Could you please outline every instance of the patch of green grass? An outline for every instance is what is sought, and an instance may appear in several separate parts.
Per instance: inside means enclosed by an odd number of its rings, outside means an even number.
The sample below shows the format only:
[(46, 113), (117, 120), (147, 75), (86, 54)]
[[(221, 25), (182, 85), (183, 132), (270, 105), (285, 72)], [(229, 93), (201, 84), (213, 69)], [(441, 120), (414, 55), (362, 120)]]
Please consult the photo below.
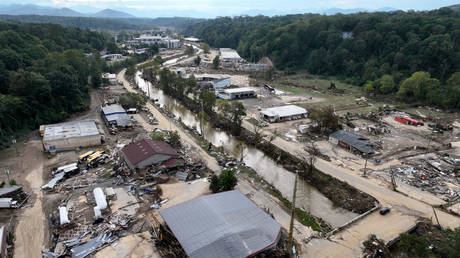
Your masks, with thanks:
[[(302, 224), (310, 227), (314, 230), (319, 232), (323, 231), (321, 227), (309, 213), (300, 209), (296, 207), (295, 210), (295, 215), (298, 221)], [(288, 210), (292, 210), (292, 204), (285, 198), (284, 198), (280, 192), (272, 187), (266, 190), (275, 197), (279, 199)]]

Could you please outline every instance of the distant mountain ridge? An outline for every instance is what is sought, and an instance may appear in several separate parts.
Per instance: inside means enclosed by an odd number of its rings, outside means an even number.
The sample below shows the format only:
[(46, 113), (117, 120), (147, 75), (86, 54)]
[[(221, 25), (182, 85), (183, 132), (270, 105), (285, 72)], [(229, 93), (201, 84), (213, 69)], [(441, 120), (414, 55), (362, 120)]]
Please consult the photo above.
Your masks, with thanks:
[(111, 9), (105, 9), (103, 10), (98, 12), (94, 14), (90, 15), (91, 17), (110, 18), (136, 18), (136, 16), (123, 12)]
[(53, 16), (76, 17), (84, 17), (107, 18), (136, 18), (136, 16), (128, 13), (115, 10), (111, 9), (105, 9), (101, 11), (97, 12), (93, 14), (87, 14), (75, 11), (69, 8), (57, 8), (45, 6), (41, 6), (32, 4), (13, 4), (11, 5), (0, 5), (0, 14), (13, 15), (30, 15)]

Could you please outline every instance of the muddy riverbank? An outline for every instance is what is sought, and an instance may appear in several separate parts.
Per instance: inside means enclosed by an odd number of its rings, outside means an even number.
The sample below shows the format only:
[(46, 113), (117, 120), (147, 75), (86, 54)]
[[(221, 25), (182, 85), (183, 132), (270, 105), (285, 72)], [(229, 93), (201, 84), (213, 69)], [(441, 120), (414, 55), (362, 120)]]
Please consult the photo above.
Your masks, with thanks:
[[(239, 137), (242, 141), (220, 129), (216, 129), (214, 124), (207, 122), (203, 122), (203, 126), (200, 126), (200, 121), (197, 116), (185, 107), (179, 101), (164, 94), (163, 91), (154, 87), (148, 82), (142, 79), (139, 72), (136, 77), (136, 82), (141, 90), (150, 95), (150, 99), (155, 99), (158, 105), (173, 115), (189, 128), (193, 128), (203, 135), (203, 137), (217, 147), (223, 146), (225, 150), (235, 157), (243, 157), (244, 162), (253, 169), (265, 180), (272, 185), (287, 199), (292, 199), (292, 189), (295, 175), (289, 171), (296, 171), (290, 164), (296, 164), (296, 161), (287, 154), (283, 153), (276, 148), (274, 153), (259, 150), (259, 146), (249, 144), (248, 138), (251, 132), (243, 133)], [(310, 181), (326, 189), (337, 194), (340, 198), (331, 198), (318, 189), (309, 184), (307, 180), (299, 180), (298, 195), (297, 203), (299, 207), (306, 210), (314, 216), (324, 219), (328, 223), (335, 227), (339, 226), (351, 219), (366, 208), (373, 206), (373, 202), (360, 196), (360, 193), (353, 191), (354, 189), (343, 183), (318, 172), (316, 176)], [(343, 204), (343, 200), (350, 200), (351, 203)], [(361, 200), (361, 206), (357, 204), (356, 198)], [(270, 145), (267, 145), (261, 150), (269, 148)], [(334, 191), (335, 188), (340, 188), (340, 191)], [(279, 157), (278, 153), (282, 154), (280, 160)], [(364, 203), (369, 203), (370, 205), (362, 205)], [(356, 213), (351, 211), (359, 211)]]

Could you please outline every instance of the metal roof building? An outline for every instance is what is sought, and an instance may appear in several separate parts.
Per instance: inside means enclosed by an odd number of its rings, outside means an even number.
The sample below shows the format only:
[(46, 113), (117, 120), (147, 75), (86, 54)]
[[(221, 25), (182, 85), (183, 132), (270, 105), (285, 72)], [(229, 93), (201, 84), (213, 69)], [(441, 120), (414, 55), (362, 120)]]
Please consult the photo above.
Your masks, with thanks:
[(239, 61), (243, 59), (239, 55), (236, 50), (229, 48), (220, 48), (220, 58), (224, 61)]
[(141, 169), (154, 164), (158, 164), (167, 160), (178, 157), (177, 153), (170, 145), (165, 142), (159, 141), (154, 141), (150, 139), (145, 139), (132, 143), (124, 147), (122, 151), (124, 158), (128, 166), (131, 170), (135, 170), (136, 168)]
[(369, 155), (374, 153), (372, 146), (368, 138), (362, 136), (348, 131), (340, 130), (333, 133), (329, 135), (329, 141), (333, 143), (348, 149), (353, 152), (358, 152), (361, 154), (365, 154)]
[(308, 113), (306, 109), (298, 106), (292, 105), (285, 105), (287, 106), (283, 106), (268, 108), (261, 111), (260, 112), (260, 116), (261, 118), (270, 122), (277, 122), (290, 120), (299, 119), (307, 117)]
[(160, 211), (161, 215), (178, 240), (189, 257), (212, 258), (248, 257), (275, 247), (279, 241), (281, 230), (281, 225), (258, 207), (237, 190), (204, 196)]
[(241, 88), (237, 88), (225, 89), (220, 91), (215, 95), (219, 98), (229, 100), (238, 99), (253, 98), (257, 97), (257, 96), (254, 90), (250, 88), (246, 88), (245, 87)]
[(129, 126), (132, 124), (132, 120), (127, 114), (125, 109), (119, 105), (109, 105), (101, 108), (101, 112), (107, 125), (112, 125), (124, 127)]
[(74, 122), (70, 122), (57, 124), (45, 125), (44, 130), (43, 139), (42, 139), (45, 150), (68, 150), (80, 147), (92, 146), (101, 144), (101, 136), (95, 122), (93, 121), (76, 121)]

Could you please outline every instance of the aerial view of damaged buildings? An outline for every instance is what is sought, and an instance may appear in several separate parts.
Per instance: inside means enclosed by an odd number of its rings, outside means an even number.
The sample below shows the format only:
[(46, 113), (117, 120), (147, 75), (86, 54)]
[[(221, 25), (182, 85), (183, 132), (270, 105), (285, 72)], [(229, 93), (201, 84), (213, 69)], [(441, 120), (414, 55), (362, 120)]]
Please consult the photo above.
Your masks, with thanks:
[[(28, 186), (14, 184), (0, 188), (0, 207), (21, 218), (21, 209), (28, 209), (35, 198), (40, 198), (46, 230), (42, 253), (43, 257), (250, 257), (288, 257), (292, 254), (317, 258), (322, 246), (333, 249), (336, 243), (353, 244), (349, 258), (353, 257), (370, 234), (376, 234), (386, 245), (398, 239), (400, 234), (411, 230), (420, 217), (432, 218), (433, 207), (443, 206), (442, 214), (460, 215), (460, 171), (460, 122), (442, 111), (427, 107), (400, 110), (394, 106), (374, 102), (361, 95), (343, 94), (347, 86), (336, 82), (334, 87), (323, 87), (312, 84), (301, 92), (282, 85), (281, 80), (267, 81), (264, 75), (275, 68), (267, 56), (256, 63), (245, 61), (233, 48), (204, 49), (202, 40), (194, 37), (179, 37), (148, 31), (133, 39), (118, 43), (125, 53), (101, 55), (108, 64), (122, 62), (134, 54), (144, 54), (153, 43), (163, 46), (157, 55), (162, 57), (161, 68), (170, 70), (181, 81), (193, 77), (196, 81), (195, 92), (213, 92), (214, 113), (222, 112), (223, 103), (241, 103), (244, 109), (238, 134), (209, 117), (204, 118), (196, 109), (162, 90), (158, 83), (146, 78), (143, 73), (146, 67), (138, 66), (134, 78), (126, 78), (125, 69), (116, 74), (106, 73), (102, 75), (104, 85), (91, 93), (91, 111), (62, 123), (41, 125), (38, 132), (45, 157), (42, 171), (43, 185), (35, 191)], [(392, 231), (366, 231), (360, 226), (373, 219), (381, 223), (399, 220), (402, 216), (411, 217)], [(14, 231), (6, 222), (0, 231), (2, 257), (8, 251), (7, 230)], [(416, 201), (415, 215), (403, 215), (404, 198)], [(145, 101), (140, 104), (121, 100), (134, 95), (145, 96)], [(351, 237), (343, 233), (356, 228), (362, 235)], [(352, 199), (366, 208), (349, 207)], [(314, 83), (323, 84), (326, 80), (317, 79)], [(309, 167), (318, 171), (308, 175)], [(323, 129), (332, 123), (333, 130)], [(330, 203), (330, 207), (325, 209), (323, 203)], [(343, 200), (338, 189), (344, 190)], [(184, 53), (191, 47), (192, 53)], [(349, 101), (342, 105), (342, 99)]]

